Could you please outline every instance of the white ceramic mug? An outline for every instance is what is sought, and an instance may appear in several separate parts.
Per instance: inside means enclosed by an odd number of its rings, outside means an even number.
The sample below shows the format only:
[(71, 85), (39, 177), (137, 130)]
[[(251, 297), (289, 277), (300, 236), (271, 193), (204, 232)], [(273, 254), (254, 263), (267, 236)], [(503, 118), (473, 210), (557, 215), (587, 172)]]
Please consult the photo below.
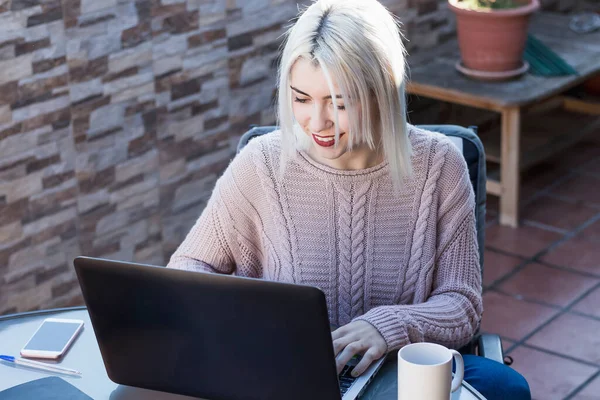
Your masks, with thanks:
[[(438, 344), (428, 343), (415, 343), (403, 347), (398, 353), (398, 400), (449, 400), (452, 392), (456, 391), (461, 386), (464, 375), (464, 363), (460, 353)], [(454, 357), (456, 366), (454, 378), (452, 378), (452, 361)]]

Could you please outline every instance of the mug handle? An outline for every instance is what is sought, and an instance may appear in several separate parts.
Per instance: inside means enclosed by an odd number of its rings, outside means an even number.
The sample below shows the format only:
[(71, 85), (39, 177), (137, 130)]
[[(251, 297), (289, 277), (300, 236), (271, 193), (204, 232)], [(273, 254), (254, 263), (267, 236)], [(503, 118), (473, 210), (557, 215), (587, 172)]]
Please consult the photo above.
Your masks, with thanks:
[(451, 392), (454, 392), (460, 388), (462, 384), (464, 377), (464, 362), (462, 356), (458, 351), (450, 349), (456, 364), (454, 376), (452, 381)]

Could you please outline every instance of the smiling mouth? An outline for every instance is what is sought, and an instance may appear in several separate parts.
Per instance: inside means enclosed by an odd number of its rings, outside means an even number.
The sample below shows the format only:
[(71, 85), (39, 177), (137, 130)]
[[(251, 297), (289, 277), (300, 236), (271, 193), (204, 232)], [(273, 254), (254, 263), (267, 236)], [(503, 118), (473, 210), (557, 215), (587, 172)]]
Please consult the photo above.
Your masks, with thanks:
[[(325, 137), (312, 134), (313, 139), (319, 146), (324, 147), (330, 147), (334, 145), (335, 143), (335, 136), (327, 136)], [(345, 132), (340, 134), (340, 139), (344, 134), (345, 136)]]

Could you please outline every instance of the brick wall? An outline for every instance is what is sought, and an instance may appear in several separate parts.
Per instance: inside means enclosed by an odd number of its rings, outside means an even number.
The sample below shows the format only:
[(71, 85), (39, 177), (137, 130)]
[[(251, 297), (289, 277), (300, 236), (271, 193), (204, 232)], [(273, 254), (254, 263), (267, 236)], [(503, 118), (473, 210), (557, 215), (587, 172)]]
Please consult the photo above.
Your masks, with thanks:
[[(275, 61), (282, 29), (297, 12), (297, 2), (286, 0), (0, 0), (0, 314), (82, 303), (71, 259), (80, 254), (163, 265), (184, 237), (203, 208), (215, 182), (232, 157), (237, 139), (251, 123), (273, 124), (272, 104), (275, 86)], [(385, 0), (385, 4), (402, 19), (410, 50), (432, 46), (454, 33), (453, 18), (449, 18), (445, 0)]]
[(211, 0), (16, 0), (1, 2), (0, 27), (0, 313), (60, 306), (82, 302), (71, 259), (81, 254), (163, 265), (200, 213), (217, 178), (233, 156), (235, 143), (249, 123), (273, 123), (269, 107), (274, 92), (273, 65), (282, 24), (296, 14), (296, 2)]

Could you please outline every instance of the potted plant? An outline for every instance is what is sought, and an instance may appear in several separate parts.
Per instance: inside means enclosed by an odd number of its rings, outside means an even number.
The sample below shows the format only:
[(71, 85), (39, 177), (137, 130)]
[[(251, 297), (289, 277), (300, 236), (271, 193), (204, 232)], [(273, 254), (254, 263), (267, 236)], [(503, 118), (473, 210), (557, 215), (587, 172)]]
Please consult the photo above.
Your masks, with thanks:
[(463, 67), (470, 70), (491, 73), (505, 74), (526, 69), (526, 65), (522, 59), (527, 37), (528, 24), (530, 15), (540, 7), (539, 0), (448, 0), (450, 8), (457, 16), (457, 32)]

